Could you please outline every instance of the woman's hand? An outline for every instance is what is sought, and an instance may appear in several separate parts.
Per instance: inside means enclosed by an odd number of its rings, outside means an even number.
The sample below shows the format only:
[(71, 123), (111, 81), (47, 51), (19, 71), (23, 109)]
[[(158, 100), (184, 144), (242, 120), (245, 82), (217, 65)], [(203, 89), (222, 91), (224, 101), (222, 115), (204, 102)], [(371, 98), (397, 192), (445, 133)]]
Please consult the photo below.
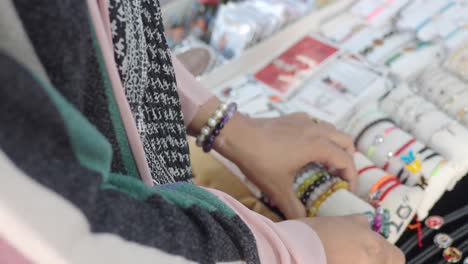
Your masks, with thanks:
[(352, 156), (354, 149), (352, 138), (340, 132), (332, 125), (325, 122), (318, 122), (303, 113), (297, 113), (276, 118), (268, 119), (252, 119), (237, 113), (232, 120), (225, 127), (215, 143), (215, 149), (227, 158), (237, 164), (246, 176), (262, 190), (289, 219), (306, 216), (305, 208), (294, 193), (293, 186), (295, 176), (300, 169), (311, 162), (318, 162), (336, 170), (339, 176), (348, 181), (353, 190), (357, 175)]
[(388, 242), (376, 233), (370, 230), (368, 221), (366, 217), (354, 215), (356, 216), (330, 217), (321, 217), (301, 219), (300, 220), (312, 227), (320, 238), (325, 249), (328, 264), (354, 263), (367, 264), (405, 264), (405, 259), (404, 254), (396, 247)]

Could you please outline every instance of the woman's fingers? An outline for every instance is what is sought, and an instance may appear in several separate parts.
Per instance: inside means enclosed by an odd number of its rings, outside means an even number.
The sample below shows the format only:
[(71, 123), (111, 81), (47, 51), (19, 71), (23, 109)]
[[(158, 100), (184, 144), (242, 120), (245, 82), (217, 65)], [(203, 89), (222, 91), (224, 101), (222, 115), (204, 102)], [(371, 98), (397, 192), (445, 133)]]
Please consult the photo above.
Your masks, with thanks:
[(352, 156), (334, 143), (326, 139), (322, 138), (316, 138), (306, 147), (309, 148), (309, 156), (304, 158), (309, 160), (313, 160), (320, 163), (324, 164), (329, 167), (337, 170), (341, 178), (348, 181), (350, 185), (350, 189), (354, 192), (356, 181), (357, 175), (357, 171)]

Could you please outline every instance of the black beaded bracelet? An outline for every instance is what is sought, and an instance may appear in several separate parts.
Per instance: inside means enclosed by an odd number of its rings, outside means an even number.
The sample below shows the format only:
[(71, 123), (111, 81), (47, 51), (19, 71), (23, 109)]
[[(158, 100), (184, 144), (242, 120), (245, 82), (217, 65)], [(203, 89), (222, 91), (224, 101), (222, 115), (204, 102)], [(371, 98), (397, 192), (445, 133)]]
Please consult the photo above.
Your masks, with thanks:
[(319, 187), (331, 178), (331, 176), (327, 173), (326, 173), (322, 176), (312, 184), (308, 186), (306, 190), (301, 198), (301, 202), (304, 204), (306, 204), (310, 196), (315, 190), (315, 189)]

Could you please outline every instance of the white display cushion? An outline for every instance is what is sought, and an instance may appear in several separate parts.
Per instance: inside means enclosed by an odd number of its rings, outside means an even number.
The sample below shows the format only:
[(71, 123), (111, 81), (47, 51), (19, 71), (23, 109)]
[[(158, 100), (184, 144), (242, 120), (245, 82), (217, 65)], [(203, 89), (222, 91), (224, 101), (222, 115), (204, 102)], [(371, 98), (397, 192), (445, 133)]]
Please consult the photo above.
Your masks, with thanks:
[[(388, 172), (395, 175), (399, 175), (401, 171), (403, 176), (401, 179), (403, 183), (410, 186), (427, 184), (423, 200), (418, 209), (418, 217), (422, 219), (427, 216), (428, 212), (440, 198), (447, 188), (456, 177), (456, 173), (455, 166), (446, 162), (442, 156), (435, 156), (424, 163), (423, 159), (434, 152), (428, 148), (424, 153), (424, 157), (418, 157), (418, 152), (424, 148), (423, 143), (416, 141), (398, 156), (390, 159), (389, 166), (385, 167), (389, 160), (387, 157), (388, 152), (394, 152), (414, 137), (396, 127), (391, 133), (386, 136), (384, 142), (378, 145), (371, 158), (374, 163)], [(382, 135), (384, 130), (395, 125), (389, 122), (381, 122), (371, 128), (362, 136), (357, 145), (358, 150), (366, 154), (373, 143), (377, 135)], [(414, 173), (409, 171), (407, 165), (402, 161), (400, 157), (405, 156), (409, 156), (409, 151), (413, 151), (415, 158), (420, 160), (421, 170)], [(354, 119), (365, 125), (361, 125), (361, 129), (367, 125), (381, 118), (382, 117), (372, 117), (359, 119), (359, 114)], [(376, 108), (376, 103), (371, 103), (363, 109), (363, 112)], [(351, 136), (356, 137), (360, 132), (360, 130), (353, 130)]]
[(418, 219), (421, 220), (425, 219), (428, 215), (429, 212), (446, 191), (448, 185), (450, 185), (453, 178), (452, 176), (456, 174), (456, 169), (457, 165), (452, 164), (451, 162), (446, 162), (440, 169), (438, 173), (431, 178), (428, 185), (424, 191), (424, 197), (418, 208), (417, 213)]
[[(399, 185), (388, 193), (380, 203), (381, 206), (389, 210), (390, 214), (390, 232), (388, 240), (392, 243), (395, 243), (400, 237), (405, 230), (407, 226), (415, 216), (417, 209), (423, 198), (424, 193), (422, 189), (418, 187), (411, 187), (403, 185)], [(363, 172), (358, 176), (357, 191), (358, 195), (364, 199), (369, 199), (369, 193), (372, 186), (379, 180), (389, 174), (386, 172), (378, 168), (373, 168)], [(356, 152), (354, 155), (354, 160), (358, 171), (369, 166), (375, 165), (360, 152)]]
[(389, 193), (381, 203), (381, 206), (389, 210), (390, 214), (390, 234), (387, 240), (392, 243), (396, 243), (413, 219), (417, 213), (420, 220), (419, 213), (429, 211), (425, 209), (421, 210), (422, 202), (426, 195), (422, 189), (418, 187), (411, 187), (403, 185), (400, 185)]
[(341, 189), (335, 192), (327, 199), (323, 202), (319, 209), (317, 213), (318, 216), (341, 216), (357, 214), (363, 214), (367, 212), (372, 212), (373, 214), (375, 210), (373, 206), (368, 203), (347, 190)]
[[(450, 191), (458, 181), (465, 176), (468, 169), (468, 148), (459, 148), (460, 145), (464, 146), (468, 145), (468, 129), (437, 108), (435, 105), (412, 92), (406, 83), (402, 83), (388, 94), (381, 102), (381, 108), (386, 112), (391, 115), (397, 124), (412, 132), (419, 140), (439, 153), (454, 164), (456, 173), (452, 182), (448, 187)], [(416, 100), (404, 100), (401, 98), (415, 98)], [(406, 111), (396, 111), (399, 109), (406, 109)]]
[(414, 87), (417, 87), (417, 92), (441, 108), (444, 112), (468, 126), (468, 84), (458, 77), (437, 65), (429, 65), (414, 82)]

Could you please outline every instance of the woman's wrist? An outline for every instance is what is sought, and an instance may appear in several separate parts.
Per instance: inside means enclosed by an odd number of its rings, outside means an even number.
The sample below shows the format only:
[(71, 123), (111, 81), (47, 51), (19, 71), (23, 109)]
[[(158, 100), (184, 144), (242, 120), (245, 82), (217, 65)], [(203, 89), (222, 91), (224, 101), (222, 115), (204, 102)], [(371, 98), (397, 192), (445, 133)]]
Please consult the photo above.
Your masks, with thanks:
[(230, 121), (224, 128), (214, 144), (214, 149), (226, 158), (238, 165), (247, 160), (253, 155), (254, 149), (258, 149), (258, 145), (254, 147), (253, 142), (258, 142), (257, 138), (259, 136), (256, 128), (258, 125), (253, 119), (238, 112), (236, 112)]
[[(225, 123), (219, 134), (214, 141), (213, 149), (214, 149), (222, 155), (237, 164), (246, 157), (253, 148), (252, 144), (257, 140), (254, 138), (258, 137), (258, 133), (255, 128), (259, 125), (254, 120), (236, 111), (233, 116)], [(204, 104), (199, 110), (187, 129), (189, 135), (196, 137), (200, 135), (203, 128), (207, 126), (208, 121), (223, 103), (217, 97), (213, 97)]]
[(206, 125), (207, 121), (213, 114), (221, 104), (222, 103), (217, 97), (213, 96), (213, 97), (200, 107), (197, 113), (187, 128), (187, 132), (190, 136), (194, 136), (194, 137), (198, 136), (202, 128)]

